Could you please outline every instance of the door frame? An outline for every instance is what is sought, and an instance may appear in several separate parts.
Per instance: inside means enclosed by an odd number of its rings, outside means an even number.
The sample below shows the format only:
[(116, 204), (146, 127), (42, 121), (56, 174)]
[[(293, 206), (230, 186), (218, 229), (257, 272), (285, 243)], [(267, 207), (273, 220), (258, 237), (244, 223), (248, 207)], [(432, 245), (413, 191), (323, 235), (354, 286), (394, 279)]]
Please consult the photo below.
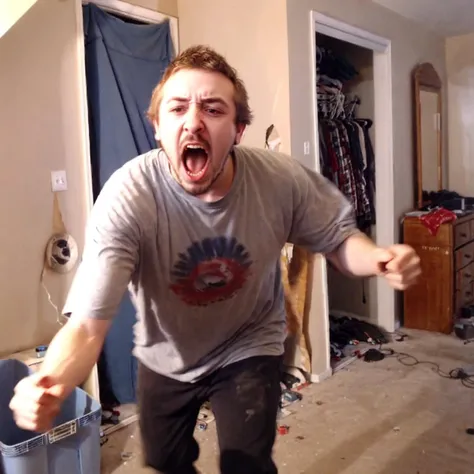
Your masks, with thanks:
[(119, 14), (122, 16), (148, 23), (160, 23), (169, 20), (170, 22), (171, 36), (176, 53), (179, 51), (179, 21), (177, 17), (131, 4), (122, 0), (79, 0), (80, 6), (92, 3), (104, 10), (113, 13)]
[[(93, 204), (93, 190), (92, 171), (90, 155), (89, 118), (87, 98), (87, 89), (84, 36), (84, 30), (82, 6), (86, 4), (92, 3), (109, 12), (118, 14), (122, 16), (152, 24), (169, 21), (171, 33), (175, 54), (179, 54), (179, 27), (178, 18), (145, 8), (133, 5), (121, 0), (74, 0), (75, 4), (76, 26), (77, 72), (79, 78), (79, 95), (81, 114), (80, 125), (83, 147), (83, 170), (86, 187), (85, 191), (86, 207), (86, 220), (89, 219)], [(84, 389), (96, 400), (100, 400), (100, 393), (97, 366), (96, 364), (84, 385)]]
[[(380, 246), (387, 246), (394, 243), (395, 235), (394, 192), (393, 122), (392, 109), (392, 76), (391, 41), (387, 39), (315, 11), (310, 12), (310, 27), (312, 84), (316, 86), (316, 33), (320, 33), (373, 50), (374, 84), (374, 114), (376, 185), (376, 198), (375, 207), (376, 211), (375, 242)], [(326, 378), (332, 374), (330, 363), (329, 314), (327, 271), (327, 263), (325, 258), (315, 259), (315, 272), (322, 277), (323, 309), (325, 319), (316, 314), (309, 319), (309, 333), (315, 341), (311, 345), (314, 349), (321, 345), (325, 353), (318, 349), (316, 354), (312, 354), (312, 360), (324, 358), (326, 370), (318, 374), (312, 374), (313, 381), (317, 382)], [(377, 295), (377, 310), (375, 323), (391, 333), (396, 329), (395, 306), (395, 291), (380, 277), (374, 283)], [(313, 128), (316, 162), (316, 171), (320, 172), (317, 97), (316, 87), (313, 87)], [(316, 364), (321, 368), (321, 360)]]

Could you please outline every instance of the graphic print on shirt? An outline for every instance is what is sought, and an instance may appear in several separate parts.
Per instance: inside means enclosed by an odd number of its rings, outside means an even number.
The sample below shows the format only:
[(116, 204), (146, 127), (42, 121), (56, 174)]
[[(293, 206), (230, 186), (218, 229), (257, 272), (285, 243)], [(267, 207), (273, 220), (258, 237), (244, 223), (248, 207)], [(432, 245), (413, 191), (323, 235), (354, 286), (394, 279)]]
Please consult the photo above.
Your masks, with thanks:
[(222, 236), (215, 238), (207, 238), (199, 242), (195, 242), (183, 253), (179, 253), (179, 260), (175, 263), (172, 273), (172, 283), (169, 288), (188, 305), (203, 306), (232, 298), (244, 285), (250, 274), (250, 268), (253, 263), (248, 252), (244, 246), (238, 242), (236, 238), (230, 238)]

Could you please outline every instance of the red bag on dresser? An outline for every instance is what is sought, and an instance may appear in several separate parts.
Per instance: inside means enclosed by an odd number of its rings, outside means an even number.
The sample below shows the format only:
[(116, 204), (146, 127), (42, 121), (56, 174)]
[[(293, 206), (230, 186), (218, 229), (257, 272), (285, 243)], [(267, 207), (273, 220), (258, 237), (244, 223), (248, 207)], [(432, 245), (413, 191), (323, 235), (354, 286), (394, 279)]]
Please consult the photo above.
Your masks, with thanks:
[(455, 213), (451, 211), (444, 208), (438, 208), (420, 217), (420, 219), (422, 222), (428, 229), (431, 235), (435, 236), (441, 224), (455, 220), (457, 217)]

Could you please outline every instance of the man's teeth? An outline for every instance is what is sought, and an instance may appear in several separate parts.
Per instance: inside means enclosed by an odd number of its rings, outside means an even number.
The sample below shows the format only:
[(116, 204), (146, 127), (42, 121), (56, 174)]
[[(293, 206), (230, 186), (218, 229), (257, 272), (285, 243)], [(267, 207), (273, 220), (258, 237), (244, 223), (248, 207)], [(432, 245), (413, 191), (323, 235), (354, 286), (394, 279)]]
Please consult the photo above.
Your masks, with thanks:
[(204, 170), (202, 170), (198, 172), (194, 173), (188, 170), (187, 169), (187, 174), (192, 177), (197, 177), (203, 174)]
[(189, 149), (203, 149), (203, 147), (198, 145), (187, 145), (186, 148)]

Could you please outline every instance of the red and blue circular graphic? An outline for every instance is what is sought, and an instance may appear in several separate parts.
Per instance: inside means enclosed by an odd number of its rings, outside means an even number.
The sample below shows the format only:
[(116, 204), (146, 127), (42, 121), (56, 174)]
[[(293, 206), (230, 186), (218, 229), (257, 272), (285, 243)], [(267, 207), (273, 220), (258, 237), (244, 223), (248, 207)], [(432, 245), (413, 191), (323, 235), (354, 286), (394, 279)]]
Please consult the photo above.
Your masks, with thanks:
[(231, 298), (243, 287), (249, 276), (252, 263), (248, 252), (244, 246), (238, 242), (236, 238), (219, 237), (215, 238), (207, 238), (200, 242), (194, 242), (185, 253), (180, 253), (178, 262), (174, 266), (172, 273), (173, 280), (170, 289), (183, 300), (186, 304), (196, 306), (204, 306)]

